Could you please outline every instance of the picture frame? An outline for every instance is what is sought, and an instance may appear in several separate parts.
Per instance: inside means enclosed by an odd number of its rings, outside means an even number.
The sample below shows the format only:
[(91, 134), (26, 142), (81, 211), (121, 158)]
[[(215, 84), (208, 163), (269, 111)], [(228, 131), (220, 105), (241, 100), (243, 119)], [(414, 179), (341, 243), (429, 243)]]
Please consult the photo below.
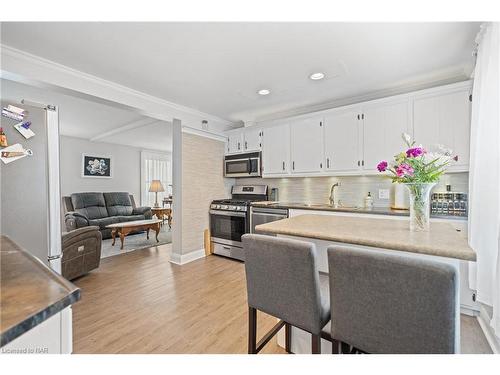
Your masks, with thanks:
[(113, 178), (113, 159), (111, 155), (99, 155), (83, 153), (82, 155), (81, 176), (83, 178)]

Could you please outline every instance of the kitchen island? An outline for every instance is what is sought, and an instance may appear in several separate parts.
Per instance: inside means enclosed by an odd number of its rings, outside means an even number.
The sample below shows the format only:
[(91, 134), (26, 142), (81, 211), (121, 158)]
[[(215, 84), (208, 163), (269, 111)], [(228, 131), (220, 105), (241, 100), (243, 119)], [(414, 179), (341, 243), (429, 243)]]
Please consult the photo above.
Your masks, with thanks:
[[(267, 234), (313, 242), (317, 249), (319, 272), (328, 274), (327, 248), (332, 245), (351, 246), (381, 252), (396, 252), (415, 257), (429, 258), (454, 265), (458, 271), (469, 261), (476, 261), (476, 254), (468, 244), (466, 233), (452, 222), (431, 222), (430, 232), (410, 232), (408, 221), (365, 217), (352, 217), (305, 214), (256, 226), (257, 233)], [(293, 327), (292, 342), (292, 352), (297, 353), (310, 353), (310, 339), (308, 334)], [(322, 352), (330, 352), (331, 347), (329, 342), (322, 340)], [(466, 287), (460, 289), (460, 302), (469, 295)], [(278, 337), (278, 343), (284, 347), (284, 335), (281, 331)], [(462, 285), (466, 280), (460, 279)]]
[(80, 289), (46, 266), (40, 260), (21, 248), (8, 237), (2, 235), (0, 245), (1, 268), (0, 273), (0, 344), (2, 353), (71, 353), (72, 349), (71, 305), (80, 299)]

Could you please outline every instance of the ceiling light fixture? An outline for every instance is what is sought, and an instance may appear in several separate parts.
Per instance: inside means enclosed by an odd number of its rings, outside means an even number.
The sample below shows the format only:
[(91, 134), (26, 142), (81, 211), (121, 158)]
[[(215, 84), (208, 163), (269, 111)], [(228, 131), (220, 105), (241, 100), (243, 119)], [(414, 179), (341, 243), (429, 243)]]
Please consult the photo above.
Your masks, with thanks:
[(257, 92), (260, 95), (264, 96), (270, 94), (270, 90), (268, 89), (262, 89)]
[(314, 73), (309, 76), (310, 79), (313, 80), (320, 80), (324, 78), (325, 76), (325, 74), (320, 72), (316, 72), (318, 73)]

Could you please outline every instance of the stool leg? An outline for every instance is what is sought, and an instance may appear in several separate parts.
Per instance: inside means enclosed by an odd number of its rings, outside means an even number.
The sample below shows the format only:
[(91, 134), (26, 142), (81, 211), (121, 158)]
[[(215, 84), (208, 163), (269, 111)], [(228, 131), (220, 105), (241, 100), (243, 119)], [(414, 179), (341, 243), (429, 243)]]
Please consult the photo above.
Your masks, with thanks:
[(321, 336), (312, 334), (311, 342), (312, 346), (312, 354), (321, 354)]
[(257, 341), (256, 343), (257, 336), (256, 338), (257, 332), (257, 311), (256, 309), (249, 306), (249, 316), (248, 320), (249, 324), (248, 343), (248, 354), (257, 354), (256, 347)]
[(285, 327), (285, 348), (287, 353), (292, 353), (291, 350), (291, 330), (292, 328), (290, 324), (286, 322)]
[(350, 345), (346, 343), (342, 342), (341, 343), (341, 353), (344, 354), (349, 354), (350, 352)]
[(340, 353), (339, 346), (340, 344), (338, 340), (332, 340), (332, 354), (338, 354)]

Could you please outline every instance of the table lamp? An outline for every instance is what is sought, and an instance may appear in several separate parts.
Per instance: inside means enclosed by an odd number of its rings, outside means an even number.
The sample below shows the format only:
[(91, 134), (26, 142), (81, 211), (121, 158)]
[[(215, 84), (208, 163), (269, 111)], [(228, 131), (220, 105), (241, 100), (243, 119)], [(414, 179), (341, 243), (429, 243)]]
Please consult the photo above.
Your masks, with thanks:
[(155, 194), (155, 202), (154, 206), (155, 208), (160, 207), (158, 201), (158, 192), (164, 192), (165, 190), (160, 180), (152, 180), (149, 190), (149, 192), (154, 192)]

